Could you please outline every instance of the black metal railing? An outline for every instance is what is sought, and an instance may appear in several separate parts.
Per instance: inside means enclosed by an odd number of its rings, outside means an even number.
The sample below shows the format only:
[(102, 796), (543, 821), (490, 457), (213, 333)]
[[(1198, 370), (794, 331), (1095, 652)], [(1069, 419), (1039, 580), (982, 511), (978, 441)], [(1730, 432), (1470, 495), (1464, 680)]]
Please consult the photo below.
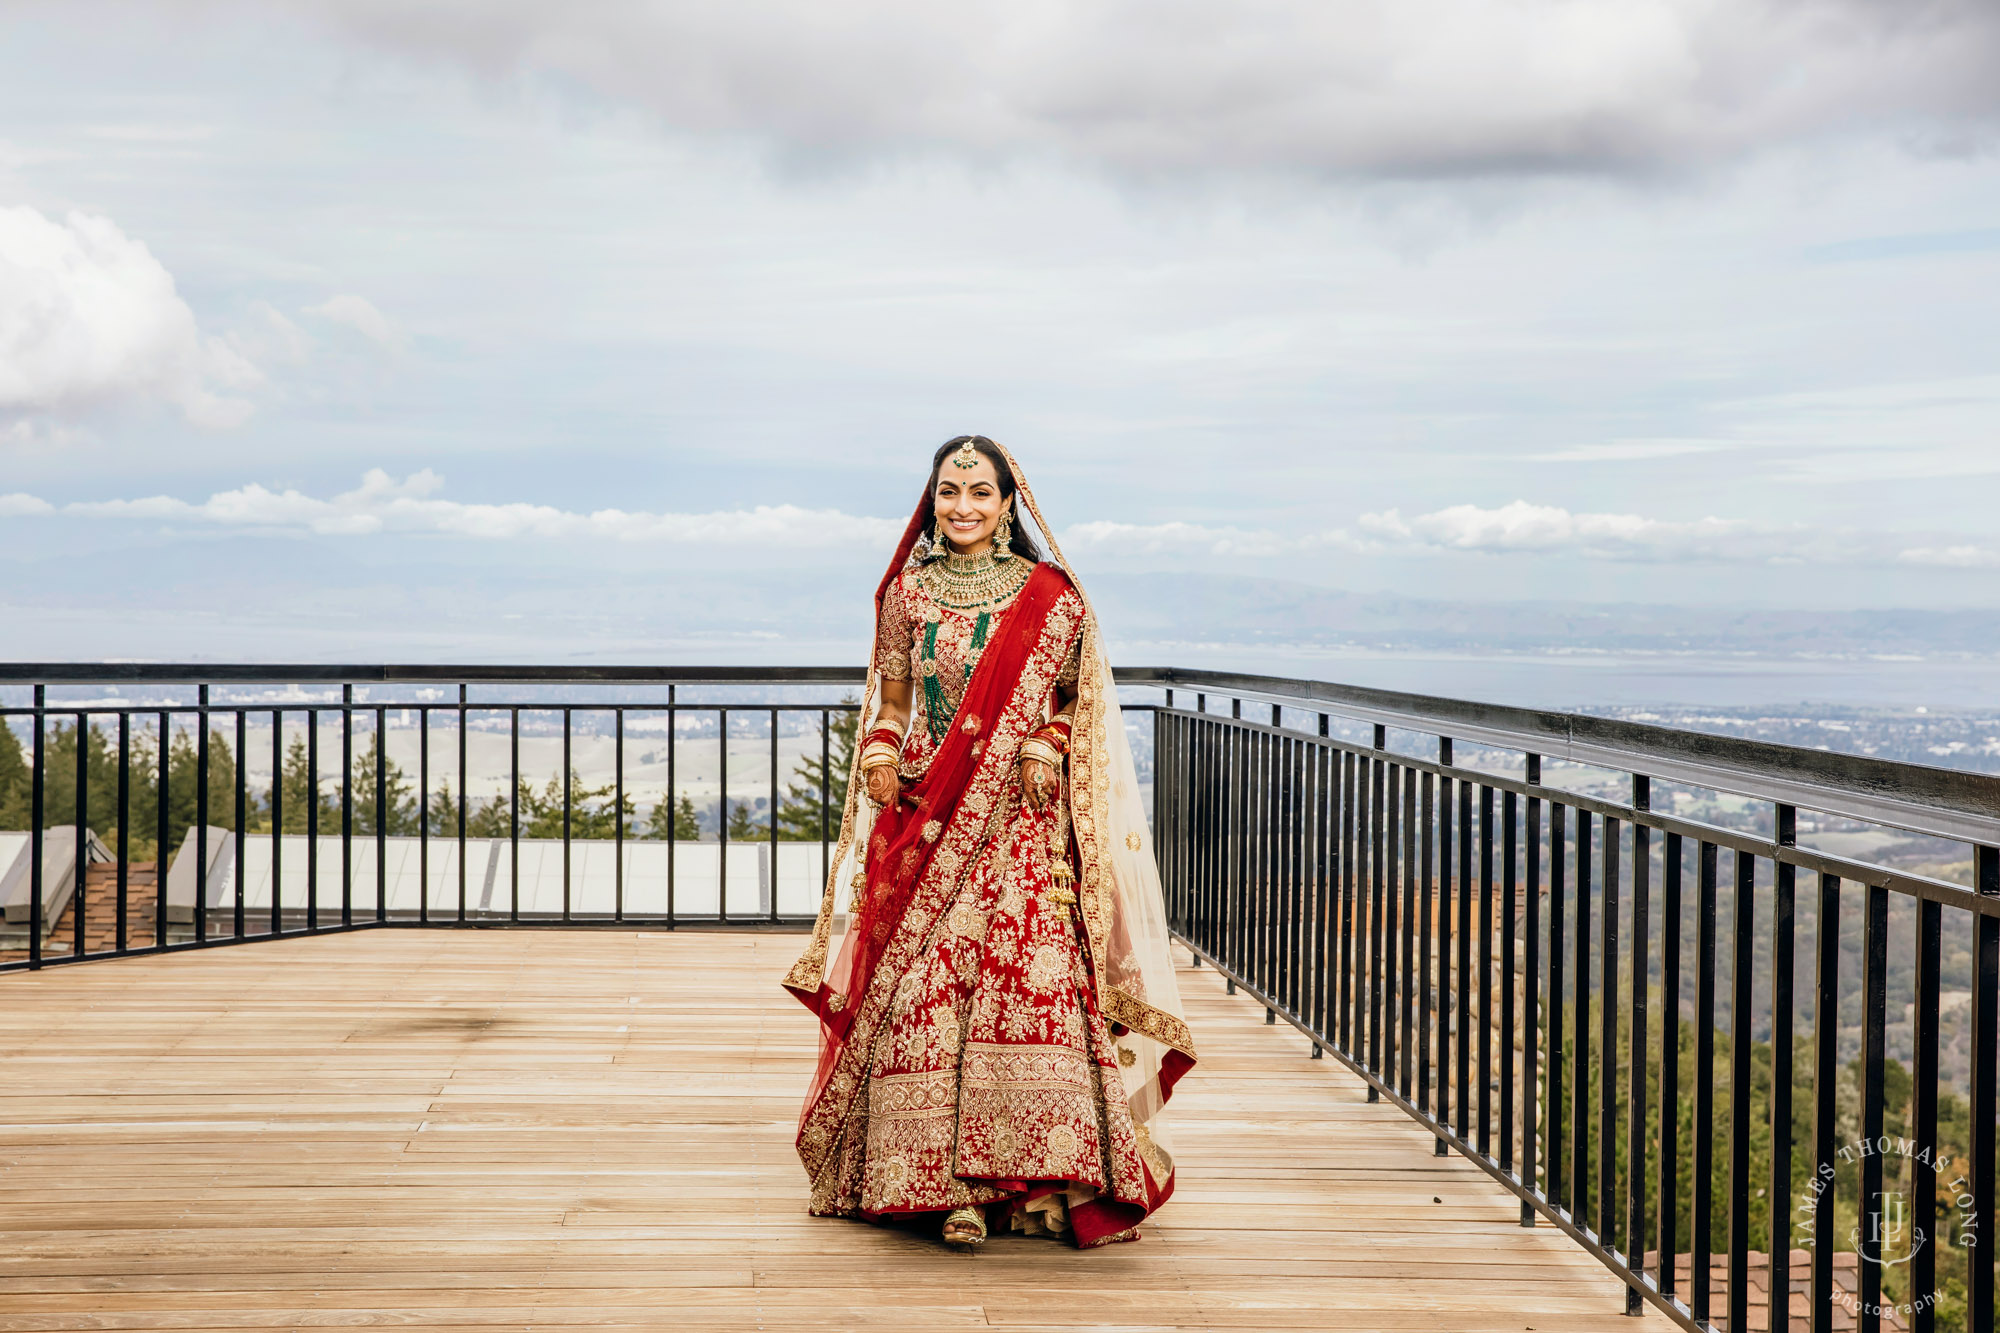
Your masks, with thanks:
[[(0, 883), (0, 970), (380, 925), (798, 925), (815, 915), (845, 792), (836, 750), (851, 735), (861, 672), (851, 669), (590, 669), (307, 667), (4, 666), (0, 682), (26, 685), (27, 703), (0, 709), (26, 759), (13, 820), (0, 767), (0, 822), (21, 825), (14, 872)], [(650, 825), (641, 825), (629, 784), (628, 725), (649, 727), (666, 769)], [(505, 770), (482, 775), (493, 795), (476, 804), (468, 741), (482, 733), (505, 741)], [(681, 761), (690, 747), (713, 749), (712, 801), (696, 806)], [(579, 723), (611, 749), (594, 788), (575, 769)], [(814, 703), (751, 696), (809, 692), (813, 686), (841, 688)], [(523, 734), (547, 753), (532, 776), (522, 765)], [(108, 893), (90, 893), (90, 865), (110, 863)], [(133, 882), (134, 847), (152, 862), (151, 883)], [(105, 699), (104, 687), (185, 698)], [(51, 687), (90, 698), (50, 700)], [(618, 699), (587, 697), (624, 684)]]
[[(1747, 1328), (1753, 1262), (1762, 1269), (1770, 1328), (1789, 1327), (1789, 1294), (1801, 1282), (1818, 1330), (1846, 1303), (1857, 1327), (1965, 1330), (1993, 1328), (1993, 1264), (1984, 1240), (1995, 1194), (1996, 1036), (2000, 1021), (2000, 779), (1601, 719), (1258, 676), (1140, 667), (1117, 675), (1161, 702), (1131, 701), (1173, 929), (1193, 951), (1337, 1059), (1520, 1198), (1522, 1224), (1552, 1221), (1625, 1280), (1630, 1311), (1650, 1302), (1685, 1327)], [(27, 745), (16, 869), (0, 841), (1, 970), (380, 926), (801, 925), (816, 908), (838, 819), (840, 738), (862, 676), (853, 669), (0, 666), (0, 684), (27, 694), (0, 717)], [(651, 819), (642, 831), (630, 798), (628, 739), (639, 727), (667, 741)], [(1964, 885), (1891, 857), (1850, 854), (1887, 830), (1907, 831), (1942, 862), (1963, 851)], [(716, 746), (715, 805), (706, 825), (680, 801), (694, 786), (677, 757), (691, 744)], [(471, 804), (473, 738), (505, 738), (504, 775), (489, 751), (483, 804)], [(610, 744), (593, 789), (574, 776), (579, 721), (588, 744)], [(540, 795), (524, 781), (523, 736), (560, 767)], [(761, 807), (730, 782), (731, 745), (756, 771)], [(91, 863), (111, 865), (109, 894), (89, 894)], [(0, 751), (0, 840), (12, 807)], [(131, 875), (151, 844), (152, 883)], [(1891, 1198), (1910, 1207), (1895, 1238)]]
[[(1550, 1220), (1626, 1280), (1629, 1313), (1650, 1302), (1686, 1328), (1749, 1328), (1753, 1262), (1762, 1270), (1768, 1328), (1792, 1328), (1792, 1292), (1807, 1294), (1813, 1330), (1832, 1329), (1838, 1303), (1856, 1328), (1993, 1329), (1994, 1269), (1986, 1238), (1995, 1194), (1996, 999), (2000, 983), (2000, 779), (1610, 721), (1262, 677), (1160, 670), (1168, 705), (1156, 713), (1154, 822), (1174, 929), (1230, 979), (1364, 1077), (1370, 1100), (1388, 1098), (1520, 1197), (1522, 1225)], [(1800, 844), (1801, 805), (1840, 841), (1870, 830), (1909, 830), (1946, 855), (1961, 840), (1966, 884)], [(1735, 812), (1731, 827), (1702, 818), (1699, 800)], [(1571, 790), (1546, 783), (1552, 757), (1568, 766)], [(1942, 1008), (1940, 977), (1953, 966), (1956, 1008)], [(1951, 1027), (1953, 1069), (1941, 1070), (1941, 1032)], [(1269, 723), (1243, 718), (1245, 700), (1270, 707)], [(1910, 968), (1891, 969), (1891, 934)], [(1909, 1058), (1888, 1055), (1892, 1029)]]

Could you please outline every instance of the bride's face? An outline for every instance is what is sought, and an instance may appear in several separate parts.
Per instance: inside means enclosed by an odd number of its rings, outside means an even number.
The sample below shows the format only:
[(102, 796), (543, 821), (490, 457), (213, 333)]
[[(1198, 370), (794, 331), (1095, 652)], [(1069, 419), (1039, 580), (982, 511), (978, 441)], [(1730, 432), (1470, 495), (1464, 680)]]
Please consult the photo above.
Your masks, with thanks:
[(945, 536), (954, 550), (965, 553), (983, 549), (989, 543), (1007, 503), (1002, 497), (993, 463), (982, 455), (974, 468), (960, 468), (954, 458), (947, 458), (940, 471), (933, 497), (937, 530)]

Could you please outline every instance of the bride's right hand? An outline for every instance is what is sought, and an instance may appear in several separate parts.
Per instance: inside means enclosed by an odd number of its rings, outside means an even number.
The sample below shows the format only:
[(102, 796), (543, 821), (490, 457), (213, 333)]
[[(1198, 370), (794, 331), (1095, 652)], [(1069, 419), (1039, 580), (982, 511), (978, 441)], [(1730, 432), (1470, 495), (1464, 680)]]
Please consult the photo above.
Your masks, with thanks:
[(899, 796), (900, 778), (895, 768), (884, 765), (872, 768), (866, 774), (866, 791), (869, 798), (879, 806), (888, 806)]

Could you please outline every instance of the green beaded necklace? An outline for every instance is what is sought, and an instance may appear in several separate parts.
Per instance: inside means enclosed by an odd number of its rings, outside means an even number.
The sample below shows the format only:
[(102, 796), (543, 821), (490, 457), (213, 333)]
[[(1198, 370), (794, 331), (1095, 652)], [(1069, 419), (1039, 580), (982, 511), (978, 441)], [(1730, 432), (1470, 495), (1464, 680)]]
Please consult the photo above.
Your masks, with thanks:
[[(995, 607), (1011, 599), (1025, 583), (1032, 570), (1029, 562), (1012, 558), (1001, 561), (990, 550), (973, 555), (950, 554), (927, 563), (918, 574), (926, 593), (936, 605), (958, 611), (977, 610), (963, 680), (969, 683), (989, 636)], [(918, 654), (925, 695), (928, 730), (934, 743), (942, 743), (955, 716), (938, 675), (937, 642), (940, 620), (928, 617)]]

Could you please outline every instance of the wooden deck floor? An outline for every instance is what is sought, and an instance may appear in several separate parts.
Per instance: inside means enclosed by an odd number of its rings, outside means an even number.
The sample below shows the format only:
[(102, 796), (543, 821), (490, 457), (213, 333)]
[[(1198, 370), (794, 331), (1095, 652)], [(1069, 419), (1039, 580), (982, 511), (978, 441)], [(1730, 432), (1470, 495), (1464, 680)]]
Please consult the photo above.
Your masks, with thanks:
[(811, 1055), (810, 1019), (774, 983), (800, 943), (797, 935), (377, 931), (0, 976), (0, 1329), (230, 1329), (375, 1324), (432, 1327), (1051, 1329), (1629, 1330), (1670, 1327), (1659, 1315), (1625, 1320), (1618, 1283), (1551, 1228), (1521, 1229), (1514, 1201), (1465, 1162), (1431, 1156), (1431, 1139), (1390, 1106), (1366, 1104), (1360, 1084), (1201, 969), (1182, 975), (1204, 1061), (1175, 1100), (1180, 1191), (1139, 1243), (1080, 1253), (1044, 1240), (997, 1238), (978, 1254), (959, 1256), (911, 1234), (804, 1215), (804, 1180), (789, 1143)]

